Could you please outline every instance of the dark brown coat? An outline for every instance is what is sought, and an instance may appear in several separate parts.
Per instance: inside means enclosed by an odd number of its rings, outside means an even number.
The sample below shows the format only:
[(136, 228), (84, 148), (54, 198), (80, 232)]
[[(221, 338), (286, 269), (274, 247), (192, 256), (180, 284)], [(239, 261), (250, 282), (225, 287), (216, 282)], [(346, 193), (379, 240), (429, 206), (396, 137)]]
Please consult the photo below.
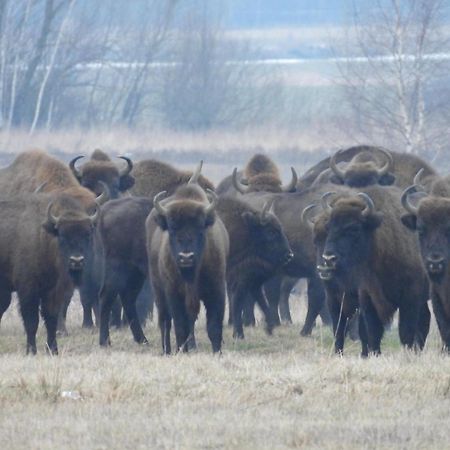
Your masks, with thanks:
[(149, 261), (149, 272), (158, 311), (163, 351), (170, 354), (170, 331), (172, 317), (174, 321), (177, 345), (177, 349), (187, 351), (187, 346), (199, 309), (201, 299), (204, 303), (207, 315), (207, 329), (214, 353), (220, 351), (222, 343), (222, 335), (225, 295), (225, 274), (229, 248), (228, 235), (225, 227), (215, 211), (215, 200), (211, 203), (200, 186), (193, 184), (180, 186), (174, 194), (162, 203), (155, 199), (154, 208), (146, 221), (147, 239), (147, 250)]

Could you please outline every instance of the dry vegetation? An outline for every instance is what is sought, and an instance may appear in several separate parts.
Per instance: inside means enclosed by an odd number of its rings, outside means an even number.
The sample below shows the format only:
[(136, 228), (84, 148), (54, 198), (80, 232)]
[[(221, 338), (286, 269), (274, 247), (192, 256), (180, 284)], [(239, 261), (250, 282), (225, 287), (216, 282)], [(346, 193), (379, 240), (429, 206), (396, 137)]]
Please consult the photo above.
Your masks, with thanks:
[(199, 350), (193, 354), (162, 357), (155, 323), (150, 323), (146, 330), (151, 342), (150, 347), (140, 347), (133, 343), (128, 329), (112, 333), (112, 349), (98, 349), (96, 333), (80, 330), (80, 305), (76, 300), (70, 310), (69, 337), (60, 339), (60, 357), (46, 357), (43, 347), (44, 333), (42, 326), (38, 337), (39, 353), (37, 357), (24, 357), (24, 335), (15, 303), (2, 320), (0, 335), (0, 449), (92, 448), (97, 449), (128, 448), (327, 448), (443, 448), (448, 446), (448, 429), (450, 405), (450, 358), (439, 354), (439, 339), (434, 326), (424, 354), (418, 355), (399, 349), (396, 329), (391, 330), (385, 339), (383, 357), (361, 360), (358, 356), (359, 344), (349, 343), (345, 358), (333, 356), (331, 331), (317, 326), (311, 338), (299, 338), (299, 320), (304, 315), (303, 302), (294, 299), (296, 325), (278, 328), (273, 337), (265, 336), (261, 327), (248, 331), (245, 342), (232, 342), (230, 329), (226, 328), (223, 356), (212, 356), (204, 330), (203, 316), (197, 327)]

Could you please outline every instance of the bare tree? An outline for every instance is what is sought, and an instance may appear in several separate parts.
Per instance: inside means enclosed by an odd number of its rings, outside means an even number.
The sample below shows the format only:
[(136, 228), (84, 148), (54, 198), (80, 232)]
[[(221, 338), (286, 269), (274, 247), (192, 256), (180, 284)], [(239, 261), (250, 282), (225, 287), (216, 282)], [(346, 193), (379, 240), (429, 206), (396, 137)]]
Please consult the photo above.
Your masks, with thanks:
[(440, 88), (439, 96), (450, 98), (443, 88), (449, 66), (442, 54), (450, 51), (449, 41), (445, 34), (445, 30), (440, 21), (444, 14), (445, 4), (444, 0), (376, 0), (370, 9), (363, 11), (354, 6), (353, 25), (346, 38), (346, 60), (338, 65), (343, 80), (346, 96), (355, 115), (358, 131), (369, 138), (383, 141), (389, 145), (396, 145), (408, 152), (419, 152), (427, 150), (431, 147), (438, 150), (448, 139), (448, 127), (443, 127), (442, 117), (450, 111), (449, 102), (436, 102), (436, 87)]

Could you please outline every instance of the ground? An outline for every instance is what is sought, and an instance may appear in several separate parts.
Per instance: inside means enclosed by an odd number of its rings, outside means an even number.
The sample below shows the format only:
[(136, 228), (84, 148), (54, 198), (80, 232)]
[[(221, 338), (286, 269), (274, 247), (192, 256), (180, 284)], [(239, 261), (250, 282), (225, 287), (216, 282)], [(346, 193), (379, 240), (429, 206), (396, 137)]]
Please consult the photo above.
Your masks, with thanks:
[(97, 333), (80, 329), (80, 307), (76, 299), (69, 312), (69, 337), (59, 338), (60, 356), (48, 357), (44, 351), (45, 334), (41, 324), (38, 339), (39, 354), (35, 357), (24, 355), (25, 337), (15, 303), (3, 317), (0, 333), (0, 449), (45, 449), (236, 448), (242, 449), (297, 448), (344, 449), (353, 448), (448, 448), (448, 430), (450, 415), (450, 358), (441, 354), (438, 334), (434, 324), (424, 354), (415, 354), (399, 348), (396, 326), (387, 333), (383, 346), (383, 356), (360, 360), (358, 343), (348, 342), (345, 355), (342, 359), (333, 354), (331, 330), (318, 324), (310, 338), (299, 337), (299, 324), (304, 315), (304, 301), (293, 297), (295, 324), (278, 328), (271, 337), (265, 335), (262, 326), (247, 330), (245, 341), (234, 342), (229, 328), (225, 327), (223, 355), (212, 355), (205, 331), (203, 314), (197, 326), (199, 351), (188, 355), (161, 356), (159, 334), (153, 321), (145, 330), (151, 346), (141, 347), (134, 343), (128, 329), (112, 332), (112, 347), (106, 350), (98, 348)]

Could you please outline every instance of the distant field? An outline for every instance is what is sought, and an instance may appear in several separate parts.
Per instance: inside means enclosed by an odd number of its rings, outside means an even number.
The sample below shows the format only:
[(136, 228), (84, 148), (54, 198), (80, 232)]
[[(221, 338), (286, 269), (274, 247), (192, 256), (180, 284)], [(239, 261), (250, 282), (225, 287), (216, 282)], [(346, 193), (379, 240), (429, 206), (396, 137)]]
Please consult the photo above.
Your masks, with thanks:
[(69, 337), (59, 339), (60, 357), (45, 356), (43, 327), (38, 331), (38, 357), (24, 357), (25, 339), (15, 303), (6, 314), (0, 327), (0, 449), (79, 449), (215, 448), (256, 449), (290, 448), (350, 449), (369, 448), (448, 449), (448, 427), (450, 416), (450, 358), (439, 354), (439, 339), (434, 325), (424, 353), (419, 355), (399, 349), (397, 330), (389, 331), (383, 343), (383, 356), (362, 361), (358, 356), (360, 344), (348, 342), (344, 359), (333, 356), (331, 331), (319, 325), (314, 329), (312, 338), (299, 338), (299, 324), (304, 316), (303, 300), (293, 299), (295, 325), (278, 328), (272, 337), (266, 336), (260, 327), (246, 331), (246, 341), (234, 342), (229, 328), (225, 327), (223, 356), (213, 356), (205, 334), (203, 313), (197, 327), (199, 350), (193, 354), (160, 357), (160, 342), (155, 323), (150, 323), (145, 330), (151, 346), (141, 347), (133, 343), (129, 330), (112, 332), (112, 349), (104, 350), (98, 347), (97, 334), (80, 329), (81, 316), (79, 303), (75, 301), (69, 312)]

